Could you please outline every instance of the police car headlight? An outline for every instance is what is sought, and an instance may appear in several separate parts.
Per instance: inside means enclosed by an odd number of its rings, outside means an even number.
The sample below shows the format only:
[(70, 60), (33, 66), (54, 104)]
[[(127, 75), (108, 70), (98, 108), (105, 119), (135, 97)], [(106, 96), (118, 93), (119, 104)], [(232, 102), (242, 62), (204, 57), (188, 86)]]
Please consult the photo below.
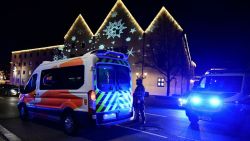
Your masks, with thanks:
[(201, 104), (202, 101), (200, 97), (196, 96), (192, 97), (190, 101), (193, 103), (191, 104), (197, 105)]
[(220, 105), (221, 105), (221, 100), (219, 98), (215, 97), (214, 97), (210, 99), (209, 102), (211, 105), (211, 106), (215, 106), (216, 107)]

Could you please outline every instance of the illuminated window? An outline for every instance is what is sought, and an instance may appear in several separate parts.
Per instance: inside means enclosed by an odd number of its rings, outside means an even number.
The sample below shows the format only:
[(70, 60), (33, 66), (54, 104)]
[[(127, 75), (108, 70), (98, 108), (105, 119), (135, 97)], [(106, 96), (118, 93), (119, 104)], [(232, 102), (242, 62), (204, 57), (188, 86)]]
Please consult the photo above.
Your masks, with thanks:
[(29, 73), (30, 76), (32, 73), (32, 71), (30, 69), (28, 73)]
[(165, 80), (166, 79), (162, 78), (159, 77), (157, 81), (157, 86), (160, 87), (164, 87)]

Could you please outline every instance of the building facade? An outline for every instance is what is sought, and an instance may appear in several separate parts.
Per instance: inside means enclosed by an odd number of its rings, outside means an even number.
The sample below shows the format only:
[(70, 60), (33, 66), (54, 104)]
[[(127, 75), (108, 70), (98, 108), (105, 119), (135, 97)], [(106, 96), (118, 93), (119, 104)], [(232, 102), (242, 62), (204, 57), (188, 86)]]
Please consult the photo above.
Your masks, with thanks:
[[(186, 35), (184, 33), (182, 28), (174, 18), (170, 14), (165, 7), (162, 7), (149, 26), (144, 31), (140, 26), (121, 0), (117, 0), (117, 1), (97, 31), (93, 33), (89, 26), (81, 15), (78, 16), (64, 37), (64, 45), (60, 47), (49, 48), (54, 55), (47, 59), (41, 56), (37, 57), (38, 60), (58, 60), (82, 55), (90, 51), (101, 49), (117, 51), (127, 54), (129, 56), (129, 60), (132, 72), (132, 90), (134, 90), (136, 86), (135, 82), (138, 77), (144, 77), (143, 82), (147, 92), (151, 95), (164, 95), (182, 94), (188, 91), (190, 86), (190, 79), (192, 78), (195, 66), (190, 54)], [(22, 79), (22, 75), (28, 76), (31, 73), (23, 73), (33, 69), (28, 66), (19, 65), (20, 62), (28, 62), (26, 61), (20, 61), (19, 53), (25, 54), (25, 51), (17, 51), (12, 53), (12, 69), (15, 69), (12, 74), (14, 84), (18, 84), (20, 80), (25, 82), (27, 79)]]
[(63, 47), (63, 45), (58, 45), (54, 46), (46, 47), (31, 49), (15, 51), (12, 52), (11, 61), (10, 81), (10, 83), (14, 85), (21, 86), (25, 85), (29, 78), (32, 73), (38, 65), (44, 61), (52, 61), (54, 56), (54, 49), (57, 48)]

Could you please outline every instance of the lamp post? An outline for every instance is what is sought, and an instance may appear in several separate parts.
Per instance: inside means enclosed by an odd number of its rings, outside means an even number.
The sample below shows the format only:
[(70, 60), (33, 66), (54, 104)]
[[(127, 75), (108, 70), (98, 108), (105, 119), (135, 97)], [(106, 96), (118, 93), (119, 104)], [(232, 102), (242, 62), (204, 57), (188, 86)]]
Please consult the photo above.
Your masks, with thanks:
[(144, 63), (145, 49), (145, 37), (146, 33), (144, 31), (143, 33), (143, 37), (142, 50), (142, 68), (141, 73), (143, 78), (144, 72)]

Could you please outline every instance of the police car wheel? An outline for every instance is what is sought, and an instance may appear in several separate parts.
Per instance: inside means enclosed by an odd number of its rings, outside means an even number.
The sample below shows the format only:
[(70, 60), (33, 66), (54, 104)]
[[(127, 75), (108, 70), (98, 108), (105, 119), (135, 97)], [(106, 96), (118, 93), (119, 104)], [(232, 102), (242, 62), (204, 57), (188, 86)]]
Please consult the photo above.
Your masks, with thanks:
[(19, 111), (19, 115), (22, 121), (23, 120), (27, 120), (28, 118), (28, 113), (27, 109), (23, 104), (21, 107), (20, 105)]
[(198, 124), (199, 119), (198, 118), (196, 115), (189, 115), (188, 118), (191, 124), (196, 125), (194, 124)]
[(72, 115), (73, 114), (68, 114), (70, 113), (66, 114), (65, 115), (63, 119), (63, 122), (64, 130), (66, 134), (71, 135), (75, 134), (76, 130), (76, 123)]

